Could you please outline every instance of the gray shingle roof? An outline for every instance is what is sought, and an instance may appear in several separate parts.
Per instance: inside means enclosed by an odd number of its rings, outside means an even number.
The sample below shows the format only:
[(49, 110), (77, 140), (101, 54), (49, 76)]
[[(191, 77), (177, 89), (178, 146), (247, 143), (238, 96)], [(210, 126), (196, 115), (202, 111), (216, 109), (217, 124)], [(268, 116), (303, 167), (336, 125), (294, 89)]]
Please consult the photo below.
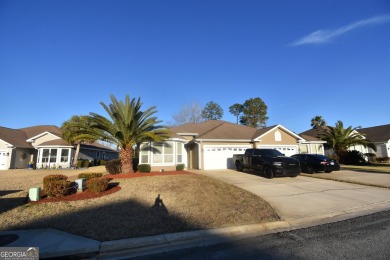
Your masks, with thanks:
[(390, 124), (385, 125), (377, 126), (366, 128), (357, 129), (358, 132), (365, 134), (367, 139), (368, 139), (372, 142), (388, 142), (390, 139)]

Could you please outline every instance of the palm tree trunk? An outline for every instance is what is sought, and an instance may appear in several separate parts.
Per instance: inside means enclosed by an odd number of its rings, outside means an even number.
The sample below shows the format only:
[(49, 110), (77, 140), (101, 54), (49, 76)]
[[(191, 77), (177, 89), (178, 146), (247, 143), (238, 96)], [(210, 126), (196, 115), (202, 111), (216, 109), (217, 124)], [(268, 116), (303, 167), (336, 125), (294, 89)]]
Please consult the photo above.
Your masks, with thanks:
[(80, 143), (78, 143), (76, 149), (76, 150), (73, 161), (73, 165), (71, 166), (76, 167), (77, 167), (78, 158), (80, 150)]
[(133, 170), (133, 149), (131, 148), (129, 149), (121, 149), (120, 153), (121, 165), (122, 169), (122, 173), (131, 173), (135, 172)]

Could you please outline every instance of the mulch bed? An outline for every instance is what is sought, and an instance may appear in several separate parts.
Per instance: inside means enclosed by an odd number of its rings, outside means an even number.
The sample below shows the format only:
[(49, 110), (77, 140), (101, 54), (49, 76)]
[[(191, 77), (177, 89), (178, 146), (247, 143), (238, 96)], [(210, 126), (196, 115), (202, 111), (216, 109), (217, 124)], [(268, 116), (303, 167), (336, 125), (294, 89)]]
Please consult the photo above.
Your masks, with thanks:
[[(121, 187), (116, 183), (111, 183), (106, 191), (99, 193), (94, 193), (89, 190), (86, 190), (82, 192), (71, 194), (63, 197), (59, 197), (49, 198), (42, 190), (41, 195), (41, 199), (38, 201), (30, 201), (31, 204), (45, 203), (54, 202), (62, 202), (75, 201), (89, 199), (97, 198), (111, 194), (121, 190)], [(190, 174), (194, 174), (186, 171), (166, 171), (162, 172), (138, 173), (120, 174), (116, 174), (114, 175), (110, 174), (103, 177), (115, 179), (131, 178), (135, 178), (153, 176), (177, 175)]]
[(115, 185), (109, 185), (108, 189), (106, 191), (99, 193), (94, 193), (89, 190), (85, 190), (85, 191), (72, 194), (62, 197), (55, 197), (49, 198), (42, 190), (41, 195), (41, 199), (38, 201), (32, 201), (29, 203), (34, 204), (42, 203), (55, 202), (62, 202), (75, 201), (89, 199), (97, 198), (111, 194), (121, 190), (121, 187), (116, 183), (117, 184), (112, 183)]

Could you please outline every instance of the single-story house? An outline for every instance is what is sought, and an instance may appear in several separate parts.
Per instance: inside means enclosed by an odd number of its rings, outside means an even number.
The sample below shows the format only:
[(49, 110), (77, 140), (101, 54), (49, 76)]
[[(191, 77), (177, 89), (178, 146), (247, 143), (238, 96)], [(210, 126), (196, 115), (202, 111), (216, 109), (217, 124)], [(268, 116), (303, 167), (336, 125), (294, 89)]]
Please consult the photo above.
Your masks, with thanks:
[[(19, 168), (27, 168), (30, 161), (34, 161), (37, 168), (70, 168), (75, 154), (75, 146), (66, 142), (62, 138), (61, 129), (56, 126), (49, 125), (36, 126), (18, 129), (12, 129), (4, 127), (0, 127), (0, 170), (14, 169)], [(79, 159), (87, 159), (91, 161), (100, 159), (109, 160), (119, 157), (119, 152), (97, 143), (80, 145)]]
[(200, 123), (190, 123), (170, 128), (171, 133), (171, 137), (163, 143), (142, 143), (140, 151), (140, 164), (150, 164), (153, 170), (167, 170), (174, 169), (177, 164), (185, 164), (187, 169), (200, 169), (204, 170), (233, 168), (235, 167), (232, 161), (233, 154), (243, 154), (247, 148), (266, 148), (277, 149), (288, 157), (301, 151), (324, 154), (323, 144), (326, 142), (316, 139), (308, 140), (298, 135), (281, 125), (277, 125), (258, 129), (219, 120), (210, 120)]
[[(375, 144), (377, 148), (376, 152), (370, 148), (359, 145), (355, 145), (348, 148), (348, 150), (356, 150), (364, 154), (369, 153), (374, 153), (378, 157), (390, 157), (390, 124), (386, 125), (376, 126), (374, 127), (362, 128), (355, 130), (355, 132), (365, 134), (365, 138), (366, 138)], [(319, 126), (314, 128), (313, 128), (301, 133), (300, 136), (308, 140), (320, 140), (319, 136), (323, 134), (327, 128), (326, 126)], [(325, 145), (325, 155), (333, 155), (333, 150), (330, 146)]]
[(376, 145), (377, 150), (376, 152), (370, 149), (369, 148), (369, 152), (374, 153), (376, 153), (376, 156), (379, 157), (386, 158), (390, 157), (390, 124), (378, 126), (371, 127), (358, 129), (358, 132), (365, 134), (368, 139)]

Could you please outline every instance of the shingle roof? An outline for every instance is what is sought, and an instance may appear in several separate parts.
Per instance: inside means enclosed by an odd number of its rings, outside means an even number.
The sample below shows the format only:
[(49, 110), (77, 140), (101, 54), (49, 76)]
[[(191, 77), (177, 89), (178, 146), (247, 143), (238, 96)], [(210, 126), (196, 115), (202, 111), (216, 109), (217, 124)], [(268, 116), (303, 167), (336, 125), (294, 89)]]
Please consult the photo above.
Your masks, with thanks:
[(303, 132), (298, 135), (302, 136), (302, 137), (307, 140), (304, 136), (309, 137), (307, 136), (314, 138), (316, 140), (320, 140), (319, 136), (325, 133), (325, 130), (329, 128), (325, 126), (318, 126)]
[(6, 142), (16, 147), (23, 148), (33, 148), (32, 144), (26, 141), (31, 138), (45, 132), (49, 132), (61, 138), (61, 129), (56, 126), (50, 125), (40, 125), (38, 126), (34, 126), (25, 128), (17, 129), (13, 129), (4, 127), (0, 127), (0, 138)]
[(388, 142), (390, 139), (390, 124), (385, 125), (377, 126), (366, 128), (357, 129), (358, 132), (365, 134), (367, 139), (368, 139), (372, 142)]
[(54, 139), (56, 140), (52, 140), (39, 144), (38, 147), (43, 146), (74, 146), (70, 144), (62, 139)]
[(220, 120), (211, 120), (200, 123), (190, 123), (175, 127), (170, 128), (171, 132), (174, 134), (192, 133), (197, 134), (196, 139), (234, 140), (251, 140), (256, 137), (270, 130), (273, 126), (262, 129), (258, 129), (251, 127), (236, 124)]
[(22, 148), (32, 148), (32, 147), (31, 143), (26, 143), (27, 138), (26, 134), (24, 131), (17, 129), (13, 129), (2, 127), (0, 127), (0, 139), (14, 146)]
[(34, 126), (30, 127), (22, 128), (20, 130), (26, 133), (27, 139), (29, 139), (40, 134), (45, 132), (49, 132), (59, 137), (63, 136), (62, 135), (61, 129), (59, 127), (52, 125), (40, 125), (38, 126)]

